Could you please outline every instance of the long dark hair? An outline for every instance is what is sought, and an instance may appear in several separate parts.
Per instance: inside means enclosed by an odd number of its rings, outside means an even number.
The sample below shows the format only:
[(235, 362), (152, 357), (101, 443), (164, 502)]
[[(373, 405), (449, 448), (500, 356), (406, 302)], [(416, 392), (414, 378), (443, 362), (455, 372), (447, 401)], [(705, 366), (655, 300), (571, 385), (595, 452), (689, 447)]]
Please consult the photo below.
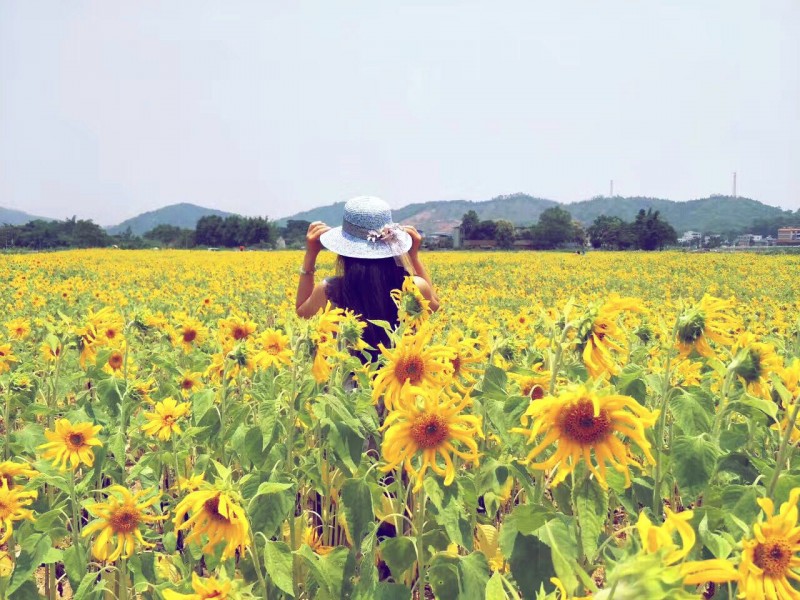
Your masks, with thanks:
[[(337, 263), (337, 277), (329, 282), (328, 297), (337, 306), (351, 310), (360, 315), (363, 320), (384, 320), (395, 326), (398, 324), (398, 312), (389, 292), (394, 289), (400, 289), (407, 274), (404, 268), (396, 264), (394, 258), (376, 259), (368, 259), (339, 256)], [(368, 323), (363, 336), (365, 342), (376, 348), (381, 343), (388, 347), (390, 339), (382, 328)]]

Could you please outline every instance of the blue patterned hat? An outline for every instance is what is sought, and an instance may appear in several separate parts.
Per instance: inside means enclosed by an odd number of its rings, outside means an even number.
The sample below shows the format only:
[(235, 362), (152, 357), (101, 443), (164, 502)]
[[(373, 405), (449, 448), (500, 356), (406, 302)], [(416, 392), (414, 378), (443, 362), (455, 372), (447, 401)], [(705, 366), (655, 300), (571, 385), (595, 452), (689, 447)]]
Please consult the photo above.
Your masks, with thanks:
[(342, 226), (331, 229), (320, 236), (320, 241), (324, 247), (342, 256), (357, 258), (378, 259), (396, 257), (408, 252), (412, 244), (411, 236), (398, 224), (393, 221), (390, 206), (380, 198), (369, 196), (361, 196), (348, 200), (345, 204)]

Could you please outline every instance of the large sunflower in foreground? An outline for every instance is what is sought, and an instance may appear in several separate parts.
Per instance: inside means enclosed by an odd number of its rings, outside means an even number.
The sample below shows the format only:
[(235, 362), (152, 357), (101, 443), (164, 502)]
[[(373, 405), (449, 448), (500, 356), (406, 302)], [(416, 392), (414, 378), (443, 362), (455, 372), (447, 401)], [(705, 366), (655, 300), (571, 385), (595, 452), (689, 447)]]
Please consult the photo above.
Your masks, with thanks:
[(107, 501), (88, 505), (87, 510), (97, 519), (88, 524), (82, 531), (82, 536), (86, 537), (99, 532), (92, 546), (92, 554), (97, 560), (113, 562), (121, 557), (128, 558), (133, 555), (137, 542), (146, 548), (155, 546), (145, 541), (139, 528), (140, 524), (155, 523), (168, 517), (146, 515), (146, 510), (160, 500), (160, 494), (154, 494), (148, 499), (142, 499), (154, 492), (146, 489), (133, 494), (125, 487), (116, 484), (104, 490), (108, 495)]
[(290, 343), (289, 336), (279, 330), (270, 328), (261, 333), (253, 342), (253, 361), (255, 365), (262, 369), (267, 369), (273, 366), (279, 369), (281, 366), (290, 365), (293, 353), (290, 347)]
[(377, 403), (383, 394), (385, 407), (390, 410), (401, 400), (401, 392), (406, 381), (412, 386), (425, 390), (440, 389), (449, 379), (454, 371), (451, 362), (453, 351), (446, 346), (430, 344), (431, 338), (430, 329), (423, 328), (413, 334), (405, 334), (394, 349), (390, 350), (381, 345), (379, 347), (383, 356), (386, 360), (384, 365), (377, 373), (373, 382), (373, 402)]
[(82, 463), (89, 467), (93, 467), (94, 459), (94, 453), (92, 447), (103, 445), (96, 436), (103, 427), (87, 422), (72, 424), (69, 420), (61, 418), (55, 423), (55, 431), (45, 430), (44, 435), (50, 441), (37, 447), (44, 451), (42, 456), (46, 459), (52, 459), (54, 466), (59, 466), (60, 470), (66, 470), (68, 462), (71, 469), (75, 470)]
[[(530, 468), (541, 470), (556, 469), (552, 485), (559, 485), (575, 468), (582, 458), (602, 487), (607, 488), (606, 465), (610, 465), (625, 476), (626, 486), (630, 485), (630, 466), (640, 467), (639, 463), (630, 455), (628, 443), (633, 442), (640, 448), (645, 457), (651, 464), (655, 462), (650, 452), (650, 445), (645, 436), (645, 429), (654, 425), (658, 414), (643, 407), (633, 398), (620, 395), (610, 395), (602, 396), (583, 386), (567, 390), (558, 396), (548, 396), (531, 402), (521, 420), (529, 428), (516, 428), (511, 431), (527, 435), (529, 444), (536, 444), (523, 461), (529, 463), (555, 443), (555, 450), (550, 456), (541, 462), (529, 464)], [(597, 464), (592, 459), (593, 452)]]
[(13, 523), (22, 519), (34, 520), (33, 511), (25, 507), (30, 505), (37, 496), (37, 491), (26, 491), (16, 487), (10, 487), (6, 479), (0, 479), (0, 520), (5, 530), (0, 538), (0, 544), (4, 544), (9, 539), (13, 532)]
[(710, 345), (709, 340), (723, 346), (729, 346), (733, 341), (732, 336), (734, 332), (740, 325), (736, 317), (730, 314), (734, 304), (733, 300), (725, 300), (705, 295), (698, 304), (686, 310), (678, 317), (676, 340), (680, 358), (684, 358), (694, 351), (707, 358), (713, 357), (715, 353)]
[[(450, 485), (456, 477), (456, 469), (452, 459), (453, 455), (477, 465), (479, 458), (477, 439), (483, 437), (480, 417), (461, 413), (472, 404), (469, 396), (451, 395), (444, 390), (431, 391), (418, 388), (406, 384), (402, 389), (403, 399), (387, 416), (382, 428), (385, 432), (382, 447), (382, 454), (387, 463), (381, 470), (385, 472), (402, 466), (415, 481), (414, 490), (421, 489), (428, 468), (444, 479), (444, 485)], [(464, 446), (465, 450), (458, 450), (455, 445)]]
[(758, 599), (800, 599), (800, 593), (790, 581), (800, 582), (800, 527), (798, 527), (798, 501), (800, 497), (800, 488), (795, 488), (790, 492), (788, 501), (782, 504), (778, 514), (774, 514), (774, 503), (768, 498), (760, 498), (757, 502), (766, 515), (766, 521), (753, 526), (754, 537), (743, 541), (744, 549), (739, 567), (739, 598)]
[[(234, 556), (237, 549), (243, 554), (249, 535), (249, 526), (245, 512), (229, 493), (208, 487), (190, 493), (176, 506), (174, 522), (176, 531), (190, 530), (186, 539), (186, 543), (201, 543), (203, 536), (207, 536), (207, 541), (202, 549), (204, 553), (210, 553), (218, 543), (224, 542), (222, 561)], [(188, 520), (183, 519), (189, 514)]]
[(597, 377), (607, 373), (614, 374), (619, 373), (619, 367), (612, 352), (621, 353), (626, 352), (624, 333), (617, 322), (622, 311), (641, 311), (641, 301), (633, 298), (621, 298), (616, 295), (612, 295), (603, 305), (588, 312), (578, 330), (579, 343), (578, 347), (587, 370), (592, 377)]

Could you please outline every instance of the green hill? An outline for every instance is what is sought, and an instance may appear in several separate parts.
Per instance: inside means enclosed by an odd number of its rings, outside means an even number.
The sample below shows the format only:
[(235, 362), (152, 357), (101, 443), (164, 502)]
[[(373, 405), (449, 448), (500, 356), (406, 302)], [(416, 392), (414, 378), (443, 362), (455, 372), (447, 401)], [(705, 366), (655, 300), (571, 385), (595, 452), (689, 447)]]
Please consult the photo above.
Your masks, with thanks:
[(213, 215), (224, 217), (232, 215), (233, 213), (203, 207), (188, 203), (178, 203), (155, 210), (143, 213), (114, 226), (108, 227), (107, 232), (112, 235), (123, 233), (129, 226), (133, 235), (141, 235), (161, 224), (166, 224), (182, 228), (194, 229), (200, 218)]
[[(398, 222), (411, 224), (427, 232), (449, 231), (459, 224), (464, 213), (474, 209), (481, 219), (508, 220), (518, 225), (528, 225), (536, 222), (543, 211), (551, 206), (560, 206), (571, 213), (574, 219), (589, 226), (599, 215), (617, 216), (631, 222), (641, 208), (657, 210), (680, 233), (689, 230), (695, 230), (707, 233), (717, 233), (745, 229), (757, 219), (774, 219), (785, 215), (789, 212), (748, 198), (719, 196), (680, 202), (665, 199), (641, 197), (596, 197), (590, 200), (564, 204), (523, 194), (514, 194), (482, 201), (450, 200), (411, 204), (393, 211), (393, 215)], [(281, 220), (280, 225), (289, 219), (320, 220), (332, 225), (340, 225), (344, 202), (305, 211)]]
[(23, 225), (34, 220), (43, 220), (48, 221), (53, 220), (47, 218), (31, 215), (25, 212), (13, 209), (9, 209), (0, 207), (0, 225), (4, 224), (9, 225)]

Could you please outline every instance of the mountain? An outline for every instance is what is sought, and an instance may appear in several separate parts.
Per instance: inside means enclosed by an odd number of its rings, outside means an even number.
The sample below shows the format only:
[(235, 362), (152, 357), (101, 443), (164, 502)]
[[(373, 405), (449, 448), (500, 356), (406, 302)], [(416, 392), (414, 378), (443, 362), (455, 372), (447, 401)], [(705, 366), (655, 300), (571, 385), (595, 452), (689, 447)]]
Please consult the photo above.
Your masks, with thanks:
[[(393, 216), (396, 221), (412, 225), (423, 231), (431, 233), (442, 231), (447, 232), (459, 225), (464, 214), (470, 210), (475, 210), (481, 219), (499, 220), (506, 219), (520, 225), (527, 225), (537, 222), (540, 214), (547, 208), (560, 205), (555, 201), (537, 198), (522, 193), (504, 196), (499, 196), (491, 200), (485, 201), (452, 200), (446, 201), (433, 201), (411, 204), (393, 211)], [(322, 221), (330, 225), (341, 224), (344, 202), (334, 204), (305, 211), (278, 221), (278, 225), (284, 225), (287, 220)]]
[(749, 226), (757, 219), (772, 219), (783, 216), (786, 211), (748, 198), (716, 195), (707, 198), (678, 202), (664, 199), (641, 197), (597, 197), (590, 200), (563, 205), (577, 220), (588, 225), (601, 215), (616, 216), (631, 221), (640, 209), (652, 209), (656, 211), (680, 233), (689, 230), (718, 233), (742, 229)]
[(129, 226), (133, 235), (141, 235), (161, 224), (167, 224), (182, 228), (194, 229), (199, 219), (205, 216), (217, 215), (223, 218), (235, 214), (215, 209), (211, 209), (188, 203), (178, 203), (140, 214), (117, 225), (106, 228), (107, 232), (112, 235), (124, 233)]
[[(712, 233), (718, 233), (747, 228), (757, 219), (773, 219), (786, 215), (787, 211), (748, 198), (725, 196), (717, 196), (681, 202), (657, 198), (637, 197), (596, 197), (589, 200), (566, 204), (522, 194), (511, 194), (479, 202), (462, 200), (439, 201), (411, 204), (393, 211), (394, 218), (399, 222), (413, 225), (426, 232), (449, 231), (458, 225), (466, 211), (475, 210), (480, 219), (508, 220), (517, 225), (529, 225), (538, 221), (539, 215), (548, 208), (558, 206), (570, 212), (573, 218), (586, 225), (591, 224), (599, 215), (617, 216), (627, 221), (632, 221), (640, 209), (654, 209), (680, 233), (690, 230)], [(314, 221), (319, 220), (332, 225), (340, 225), (344, 202), (306, 211), (281, 220), (279, 225), (290, 219)]]
[(23, 225), (34, 220), (41, 220), (50, 221), (52, 219), (31, 215), (22, 211), (12, 209), (8, 209), (0, 207), (0, 224), (15, 225)]

